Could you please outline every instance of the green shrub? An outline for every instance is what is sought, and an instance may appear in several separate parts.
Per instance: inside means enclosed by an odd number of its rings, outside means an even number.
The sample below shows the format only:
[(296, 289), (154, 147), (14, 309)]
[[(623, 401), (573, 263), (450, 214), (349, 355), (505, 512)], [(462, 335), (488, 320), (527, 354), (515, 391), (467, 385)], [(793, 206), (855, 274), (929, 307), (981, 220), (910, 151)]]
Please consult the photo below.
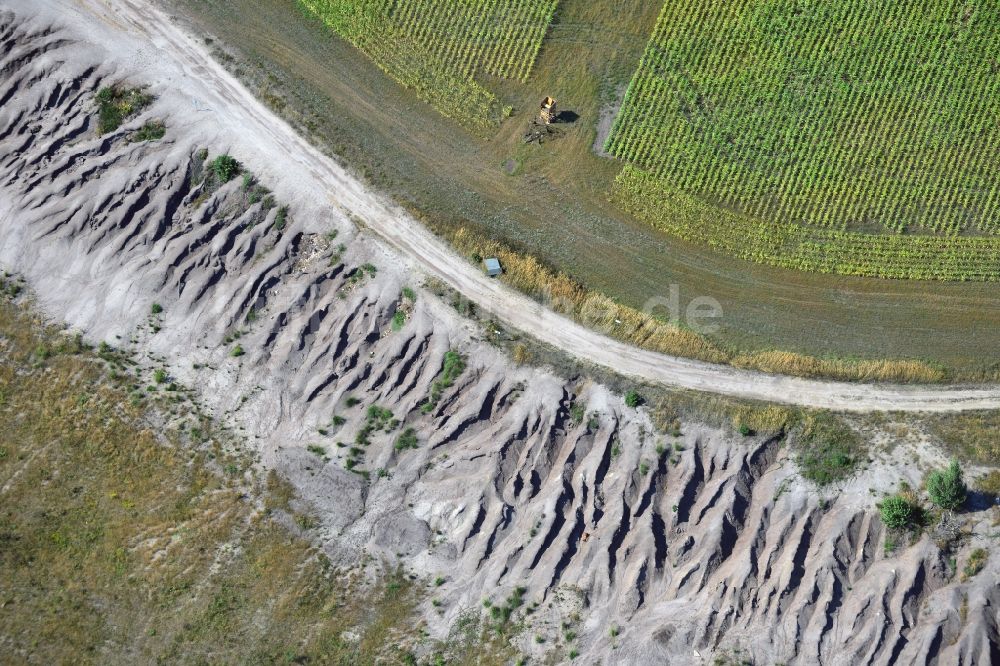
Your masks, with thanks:
[(416, 301), (416, 295), (413, 289), (407, 286), (402, 288), (402, 297), (412, 302)]
[(158, 314), (162, 313), (163, 309), (161, 305), (158, 303), (153, 303), (151, 307), (151, 313), (155, 315)]
[(239, 173), (240, 169), (239, 163), (231, 156), (227, 154), (216, 156), (211, 165), (211, 169), (220, 183), (224, 183), (229, 181)]
[(421, 407), (422, 413), (429, 413), (433, 410), (440, 398), (443, 391), (452, 386), (455, 380), (465, 369), (465, 359), (458, 353), (452, 349), (445, 353), (441, 375), (432, 383), (431, 392), (426, 401)]
[(642, 402), (641, 396), (634, 390), (629, 390), (625, 395), (624, 399), (627, 406), (631, 408), (635, 408), (639, 406)]
[(274, 225), (275, 230), (282, 231), (285, 227), (287, 223), (288, 206), (283, 206), (278, 209), (276, 215)]
[(168, 377), (167, 372), (163, 369), (158, 368), (154, 372), (154, 379), (157, 384), (165, 383)]
[(406, 428), (399, 436), (395, 444), (395, 449), (398, 451), (402, 451), (408, 449), (414, 449), (418, 448), (418, 441), (416, 433), (413, 428)]
[(886, 526), (892, 529), (902, 529), (908, 527), (914, 522), (915, 514), (914, 506), (905, 498), (900, 495), (893, 495), (885, 499), (879, 506), (880, 515), (883, 522)]
[(230, 353), (230, 356), (235, 358), (244, 355), (245, 352), (241, 345), (238, 344), (234, 347), (233, 347)]
[(957, 460), (952, 460), (947, 469), (932, 472), (927, 479), (927, 489), (933, 503), (941, 508), (952, 511), (960, 508), (965, 502), (968, 490), (963, 478), (962, 472)]
[(375, 429), (381, 429), (387, 427), (393, 418), (393, 414), (391, 410), (376, 405), (372, 405), (368, 407), (367, 416), (368, 422), (372, 424)]
[(394, 315), (392, 319), (392, 329), (395, 331), (400, 331), (405, 324), (406, 320), (406, 316), (404, 312), (400, 310), (397, 310)]

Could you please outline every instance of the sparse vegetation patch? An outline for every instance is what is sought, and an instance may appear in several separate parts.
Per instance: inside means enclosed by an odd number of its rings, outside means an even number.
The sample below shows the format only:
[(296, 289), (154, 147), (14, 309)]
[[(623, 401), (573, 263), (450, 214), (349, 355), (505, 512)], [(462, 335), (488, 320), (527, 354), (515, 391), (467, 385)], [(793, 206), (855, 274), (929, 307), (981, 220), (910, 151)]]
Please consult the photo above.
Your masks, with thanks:
[(437, 404), (443, 392), (452, 386), (455, 380), (465, 370), (465, 359), (458, 353), (452, 349), (445, 353), (442, 370), (437, 379), (433, 382), (430, 394), (420, 409), (425, 413), (430, 413)]
[(131, 88), (121, 85), (112, 85), (100, 89), (96, 96), (98, 107), (98, 132), (103, 135), (115, 131), (127, 120), (152, 102), (153, 97), (139, 88)]
[(166, 126), (164, 122), (159, 120), (152, 120), (143, 124), (142, 127), (130, 136), (130, 140), (134, 142), (150, 141), (154, 141), (164, 138), (166, 131)]
[(797, 459), (802, 475), (806, 478), (820, 485), (825, 485), (845, 478), (854, 473), (859, 462), (867, 456), (867, 450), (860, 436), (845, 422), (832, 414), (820, 413), (806, 417), (796, 438)]

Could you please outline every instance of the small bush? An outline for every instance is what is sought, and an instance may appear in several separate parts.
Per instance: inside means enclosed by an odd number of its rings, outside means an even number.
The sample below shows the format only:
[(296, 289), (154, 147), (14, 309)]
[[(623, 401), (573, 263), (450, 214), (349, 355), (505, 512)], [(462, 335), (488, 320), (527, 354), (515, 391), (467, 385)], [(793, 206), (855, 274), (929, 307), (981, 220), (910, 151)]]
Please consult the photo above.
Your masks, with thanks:
[(154, 372), (154, 379), (157, 384), (161, 384), (167, 381), (168, 376), (167, 372), (163, 369), (156, 369)]
[(230, 352), (230, 356), (235, 358), (244, 355), (245, 352), (241, 345), (237, 344)]
[(399, 436), (395, 444), (395, 449), (398, 451), (402, 451), (408, 449), (414, 449), (418, 448), (418, 441), (416, 433), (413, 428), (406, 428)]
[(416, 301), (416, 295), (413, 289), (409, 287), (402, 287), (402, 294), (403, 298), (412, 302)]
[(629, 390), (625, 395), (624, 399), (627, 406), (631, 408), (635, 408), (642, 404), (642, 399), (640, 395), (634, 390)]
[(452, 386), (455, 380), (464, 370), (466, 366), (464, 358), (457, 352), (452, 349), (445, 353), (442, 370), (439, 376), (433, 383), (431, 387), (431, 392), (426, 401), (421, 407), (422, 413), (429, 413), (433, 410), (440, 398), (443, 391)]
[(381, 429), (385, 427), (388, 427), (393, 418), (393, 414), (391, 410), (376, 405), (372, 405), (368, 408), (367, 415), (368, 422), (372, 424), (377, 429)]
[(932, 472), (927, 479), (927, 489), (933, 503), (943, 509), (953, 511), (958, 509), (965, 503), (968, 489), (964, 481), (962, 472), (957, 460), (952, 460), (947, 469)]
[(391, 326), (394, 331), (398, 331), (402, 329), (405, 324), (406, 320), (406, 316), (404, 312), (400, 310), (397, 310), (393, 317)]
[(900, 495), (893, 495), (885, 499), (879, 506), (880, 515), (883, 522), (886, 526), (892, 529), (903, 529), (910, 526), (914, 522), (915, 516), (915, 508), (908, 500)]
[(274, 225), (275, 230), (282, 231), (285, 227), (287, 223), (288, 206), (283, 206), (278, 209), (276, 215)]
[(324, 446), (315, 444), (311, 444), (307, 446), (307, 450), (315, 455), (321, 457), (325, 457), (327, 452)]
[(151, 312), (154, 316), (163, 312), (163, 310), (162, 306), (158, 303), (153, 303), (151, 306)]
[(220, 183), (226, 183), (238, 174), (240, 170), (239, 163), (231, 156), (227, 154), (216, 156), (211, 165), (211, 169)]

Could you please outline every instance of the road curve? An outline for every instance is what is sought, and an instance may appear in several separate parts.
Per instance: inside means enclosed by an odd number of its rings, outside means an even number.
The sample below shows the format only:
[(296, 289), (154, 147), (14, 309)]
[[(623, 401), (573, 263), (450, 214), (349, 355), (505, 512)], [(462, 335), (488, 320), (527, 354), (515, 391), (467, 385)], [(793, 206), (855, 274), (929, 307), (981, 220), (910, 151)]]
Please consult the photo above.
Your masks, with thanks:
[(241, 148), (267, 155), (277, 167), (263, 170), (269, 179), (283, 180), (286, 187), (314, 200), (326, 196), (330, 204), (344, 209), (364, 222), (367, 228), (422, 272), (437, 277), (506, 324), (583, 361), (605, 367), (637, 380), (742, 398), (845, 411), (955, 412), (973, 410), (1000, 409), (1000, 386), (971, 387), (862, 384), (779, 376), (670, 356), (630, 346), (578, 324), (538, 304), (530, 298), (486, 276), (400, 208), (362, 184), (339, 165), (298, 135), (291, 127), (262, 104), (210, 55), (203, 42), (189, 34), (150, 0), (52, 0), (95, 25), (146, 44), (148, 63), (180, 75), (160, 76), (184, 93), (193, 95), (194, 109), (214, 113), (246, 138)]

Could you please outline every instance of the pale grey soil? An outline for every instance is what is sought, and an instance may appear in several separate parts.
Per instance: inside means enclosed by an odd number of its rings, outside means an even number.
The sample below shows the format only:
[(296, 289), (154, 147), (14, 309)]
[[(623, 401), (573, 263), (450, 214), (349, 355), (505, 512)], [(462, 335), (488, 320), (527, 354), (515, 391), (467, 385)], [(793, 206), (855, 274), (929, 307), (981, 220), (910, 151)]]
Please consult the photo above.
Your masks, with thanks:
[[(987, 664), (997, 659), (1000, 560), (994, 553), (983, 572), (963, 583), (929, 533), (888, 553), (875, 503), (902, 478), (919, 488), (922, 467), (942, 460), (925, 442), (886, 435), (895, 446), (850, 481), (823, 491), (802, 481), (781, 441), (684, 422), (676, 436), (655, 432), (648, 415), (598, 384), (567, 382), (542, 369), (516, 366), (483, 339), (483, 330), (418, 286), (426, 275), (439, 276), (513, 324), (574, 354), (650, 379), (813, 404), (828, 395), (836, 406), (947, 409), (997, 400), (996, 391), (853, 386), (768, 377), (639, 352), (566, 322), (478, 273), (408, 218), (370, 193), (292, 134), (209, 60), (198, 46), (147, 5), (122, 1), (76, 3), (0, 1), (19, 13), (0, 20), (0, 265), (26, 275), (44, 311), (95, 338), (163, 358), (173, 378), (196, 388), (218, 416), (244, 428), (264, 467), (283, 471), (323, 522), (317, 537), (336, 562), (373, 555), (444, 583), (430, 592), (441, 604), (422, 608), (432, 634), (443, 637), (463, 612), (481, 613), (484, 597), (500, 603), (522, 585), (526, 606), (538, 603), (515, 642), (524, 653), (564, 660), (571, 645), (586, 663), (709, 663), (739, 647), (761, 664)], [(211, 194), (194, 177), (201, 147), (230, 151), (291, 207), (287, 228), (274, 227), (277, 210), (248, 203), (238, 178)], [(93, 93), (117, 79), (149, 84), (158, 101), (115, 133), (95, 135)], [(961, 515), (955, 565), (961, 570), (974, 547), (996, 548), (991, 513), (985, 510)], [(371, 405), (388, 409), (401, 423), (371, 434), (360, 464), (370, 479), (343, 467)], [(421, 410), (449, 349), (463, 353), (468, 367), (431, 410)], [(164, 118), (168, 134), (159, 142), (129, 143), (128, 135), (149, 118)], [(393, 444), (407, 426), (417, 433), (418, 448), (397, 451)], [(417, 289), (412, 309), (400, 296), (404, 284)], [(400, 307), (409, 314), (397, 332), (390, 321)], [(584, 419), (573, 421), (571, 406), (583, 406)]]

